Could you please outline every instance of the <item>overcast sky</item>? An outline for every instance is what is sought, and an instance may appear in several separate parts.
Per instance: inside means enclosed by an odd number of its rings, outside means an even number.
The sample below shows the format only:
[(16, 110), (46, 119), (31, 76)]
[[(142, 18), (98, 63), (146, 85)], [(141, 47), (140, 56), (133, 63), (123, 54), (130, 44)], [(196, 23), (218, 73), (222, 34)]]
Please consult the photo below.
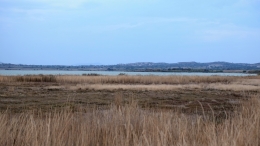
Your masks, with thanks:
[(9, 63), (54, 65), (52, 64), (65, 65), (98, 64), (111, 64), (141, 62), (164, 62), (171, 63), (187, 61), (206, 62), (219, 61), (236, 62), (255, 63), (260, 62), (260, 0), (0, 0), (0, 62)]

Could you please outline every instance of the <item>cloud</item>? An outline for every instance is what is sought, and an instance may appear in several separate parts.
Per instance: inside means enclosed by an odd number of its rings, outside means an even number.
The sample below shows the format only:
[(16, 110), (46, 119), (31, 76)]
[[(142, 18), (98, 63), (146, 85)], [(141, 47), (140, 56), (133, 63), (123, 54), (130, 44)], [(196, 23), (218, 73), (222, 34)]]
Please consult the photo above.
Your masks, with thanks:
[(245, 38), (253, 34), (251, 33), (253, 32), (248, 31), (238, 30), (227, 30), (217, 29), (213, 29), (211, 30), (206, 30), (202, 33), (204, 33), (204, 39), (208, 41), (217, 41), (226, 39), (231, 38)]
[(260, 29), (255, 29), (243, 27), (239, 27), (237, 26), (233, 28), (228, 27), (216, 28), (210, 28), (203, 30), (198, 31), (196, 35), (200, 36), (199, 38), (207, 42), (216, 42), (228, 40), (259, 40), (260, 42)]
[(173, 22), (185, 22), (189, 23), (190, 22), (194, 22), (198, 20), (198, 19), (193, 18), (181, 17), (168, 18), (162, 17), (151, 17), (153, 18), (149, 18), (144, 22), (143, 22), (144, 24), (157, 23), (166, 23), (170, 22), (168, 23)]
[(87, 4), (94, 4), (92, 3), (99, 4), (107, 4), (105, 5), (112, 4), (121, 3), (137, 1), (138, 0), (131, 0), (133, 1), (127, 0), (27, 0), (27, 2), (36, 3), (42, 3), (46, 4), (50, 6), (61, 8), (65, 8), (74, 9), (79, 8)]
[(28, 3), (32, 4), (39, 3), (54, 7), (69, 8), (77, 8), (83, 5), (85, 3), (90, 1), (88, 0), (25, 0), (24, 3)]
[(260, 2), (260, 0), (238, 0), (238, 2), (234, 5), (239, 6), (246, 6), (250, 5), (259, 4)]
[(172, 18), (156, 17), (142, 18), (138, 17), (140, 18), (126, 18), (123, 20), (115, 22), (114, 20), (109, 21), (109, 22), (97, 24), (87, 24), (86, 22), (85, 26), (83, 22), (81, 26), (70, 28), (70, 30), (63, 28), (61, 28), (63, 32), (64, 31), (72, 31), (81, 32), (100, 33), (105, 33), (114, 31), (121, 30), (138, 29), (143, 28), (150, 26), (154, 26), (156, 27), (162, 25), (166, 23), (192, 23), (193, 21), (197, 21), (196, 19), (188, 18)]
[[(87, 1), (85, 0), (76, 0), (72, 1), (68, 0), (61, 1), (63, 0), (52, 0), (54, 1), (48, 0), (34, 0), (36, 1), (30, 0), (19, 1), (15, 0), (11, 2), (4, 0), (0, 0), (0, 12), (2, 16), (9, 17), (9, 19), (12, 19), (16, 20), (16, 18), (29, 20), (30, 19), (37, 20), (41, 20), (41, 21), (47, 18), (50, 18), (54, 16), (57, 16), (57, 14), (62, 14), (62, 16), (64, 16), (69, 13), (76, 11), (85, 11), (89, 9), (94, 6), (93, 4), (89, 4), (88, 6), (85, 5)], [(83, 6), (87, 8), (85, 9), (75, 9), (80, 7)], [(71, 12), (70, 9), (74, 9)]]
[(128, 29), (135, 28), (142, 25), (142, 23), (132, 24), (128, 24), (126, 23), (124, 24), (110, 25), (106, 27), (107, 30), (111, 30), (124, 29)]
[(0, 5), (1, 3), (10, 5), (15, 6), (26, 8), (48, 8), (65, 9), (76, 9), (86, 5), (87, 4), (96, 4), (101, 2), (102, 0), (67, 0), (22, 0), (24, 1), (16, 0), (9, 1), (7, 0), (0, 0)]
[(50, 0), (47, 0), (46, 3), (50, 4), (52, 6), (64, 8), (72, 8), (70, 9), (78, 8), (84, 5), (86, 3), (91, 1), (85, 0), (52, 0), (54, 1)]
[(103, 33), (110, 32), (114, 31), (121, 30), (133, 29), (138, 27), (142, 25), (141, 23), (134, 24), (126, 23), (120, 23), (122, 24), (108, 25), (88, 25), (80, 27), (75, 27), (71, 29), (63, 28), (59, 28), (59, 31), (66, 32), (75, 32), (82, 33), (82, 32), (98, 34)]
[(16, 8), (10, 8), (8, 9), (4, 9), (4, 11), (6, 11), (14, 13), (23, 13), (28, 15), (41, 14), (45, 14), (50, 13), (48, 14), (52, 13), (52, 14), (56, 12), (58, 12), (58, 10), (52, 9), (45, 9), (37, 8), (39, 9), (35, 8), (37, 9), (32, 9)]
[[(2, 11), (4, 15), (1, 18), (2, 21), (7, 23), (14, 22), (21, 22), (21, 20), (25, 20), (25, 21), (29, 20), (38, 21), (45, 21), (47, 17), (54, 16), (54, 15), (59, 13), (62, 11), (55, 9), (37, 8), (19, 8), (13, 7), (15, 8), (0, 8), (0, 12)], [(9, 16), (5, 14), (10, 14), (13, 16), (11, 17), (7, 17)], [(7, 19), (2, 19), (4, 18), (9, 18)]]

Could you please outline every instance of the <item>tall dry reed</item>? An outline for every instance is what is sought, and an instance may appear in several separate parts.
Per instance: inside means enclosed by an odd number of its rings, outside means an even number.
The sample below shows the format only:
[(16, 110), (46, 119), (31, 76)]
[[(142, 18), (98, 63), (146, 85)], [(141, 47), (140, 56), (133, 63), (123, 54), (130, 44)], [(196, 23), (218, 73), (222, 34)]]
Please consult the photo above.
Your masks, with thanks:
[[(171, 111), (162, 111), (144, 110), (138, 107), (136, 101), (124, 106), (120, 104), (114, 105), (108, 110), (78, 110), (77, 112), (66, 109), (59, 111), (51, 111), (46, 113), (39, 111), (33, 111), (16, 114), (11, 113), (7, 111), (0, 113), (0, 145), (12, 145), (16, 146), (31, 145), (56, 145), (54, 146), (79, 145), (120, 146), (133, 146), (137, 145), (152, 146), (182, 145), (217, 146), (221, 145), (232, 146), (245, 146), (243, 145), (258, 146), (260, 143), (260, 100), (258, 96), (251, 100), (239, 108), (232, 116), (228, 116), (220, 122), (216, 122), (215, 118), (211, 118), (212, 116), (187, 115)], [(122, 99), (114, 99), (118, 101)]]
[(156, 76), (150, 75), (148, 76), (58, 76), (56, 77), (58, 82), (71, 83), (79, 83), (100, 84), (177, 84), (196, 83), (214, 83), (219, 82), (224, 83), (228, 83), (234, 80), (234, 77), (211, 76)]
[(52, 75), (26, 75), (22, 76), (0, 76), (0, 82), (56, 82), (57, 80), (56, 81), (56, 76)]
[(241, 77), (237, 77), (217, 76), (155, 76), (151, 75), (147, 76), (88, 76), (68, 75), (27, 75), (23, 76), (0, 76), (0, 82), (49, 82), (70, 83), (77, 83), (98, 84), (178, 84), (197, 83), (229, 83)]

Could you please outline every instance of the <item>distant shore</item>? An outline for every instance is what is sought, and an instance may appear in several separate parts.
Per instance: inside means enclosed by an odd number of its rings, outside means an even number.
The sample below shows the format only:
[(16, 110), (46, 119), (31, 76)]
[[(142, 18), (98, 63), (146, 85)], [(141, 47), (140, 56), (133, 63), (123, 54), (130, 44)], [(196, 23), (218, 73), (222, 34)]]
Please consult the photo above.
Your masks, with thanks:
[(238, 71), (230, 72), (158, 72), (160, 71), (156, 72), (134, 71), (133, 72), (127, 71), (90, 71), (72, 70), (0, 70), (0, 75), (7, 76), (26, 75), (71, 75), (90, 76), (129, 76), (127, 75), (134, 76), (138, 75), (145, 76), (151, 75), (156, 76), (255, 76), (258, 75), (254, 73), (236, 72)]
[(159, 63), (143, 62), (138, 63), (121, 64), (113, 65), (80, 65), (76, 66), (60, 65), (30, 65), (16, 64), (4, 63), (0, 63), (0, 70), (31, 70), (54, 71), (107, 71), (130, 72), (151, 72), (151, 73), (155, 72), (178, 73), (182, 72), (185, 73), (241, 73), (256, 74), (260, 74), (260, 63), (251, 64), (243, 63), (236, 63), (220, 62), (202, 63), (192, 62), (170, 63)]

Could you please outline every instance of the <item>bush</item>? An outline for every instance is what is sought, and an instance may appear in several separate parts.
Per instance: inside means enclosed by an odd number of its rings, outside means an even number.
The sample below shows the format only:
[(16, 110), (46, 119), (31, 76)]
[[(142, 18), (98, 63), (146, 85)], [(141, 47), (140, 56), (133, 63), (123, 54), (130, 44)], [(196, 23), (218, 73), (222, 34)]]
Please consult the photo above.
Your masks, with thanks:
[(122, 73), (117, 74), (120, 76), (124, 76), (128, 74)]
[(24, 76), (17, 76), (15, 80), (15, 81), (20, 82), (55, 82), (57, 81), (55, 76), (53, 75), (26, 75)]
[(89, 74), (83, 73), (82, 76), (102, 76), (100, 74), (94, 73), (87, 73)]

